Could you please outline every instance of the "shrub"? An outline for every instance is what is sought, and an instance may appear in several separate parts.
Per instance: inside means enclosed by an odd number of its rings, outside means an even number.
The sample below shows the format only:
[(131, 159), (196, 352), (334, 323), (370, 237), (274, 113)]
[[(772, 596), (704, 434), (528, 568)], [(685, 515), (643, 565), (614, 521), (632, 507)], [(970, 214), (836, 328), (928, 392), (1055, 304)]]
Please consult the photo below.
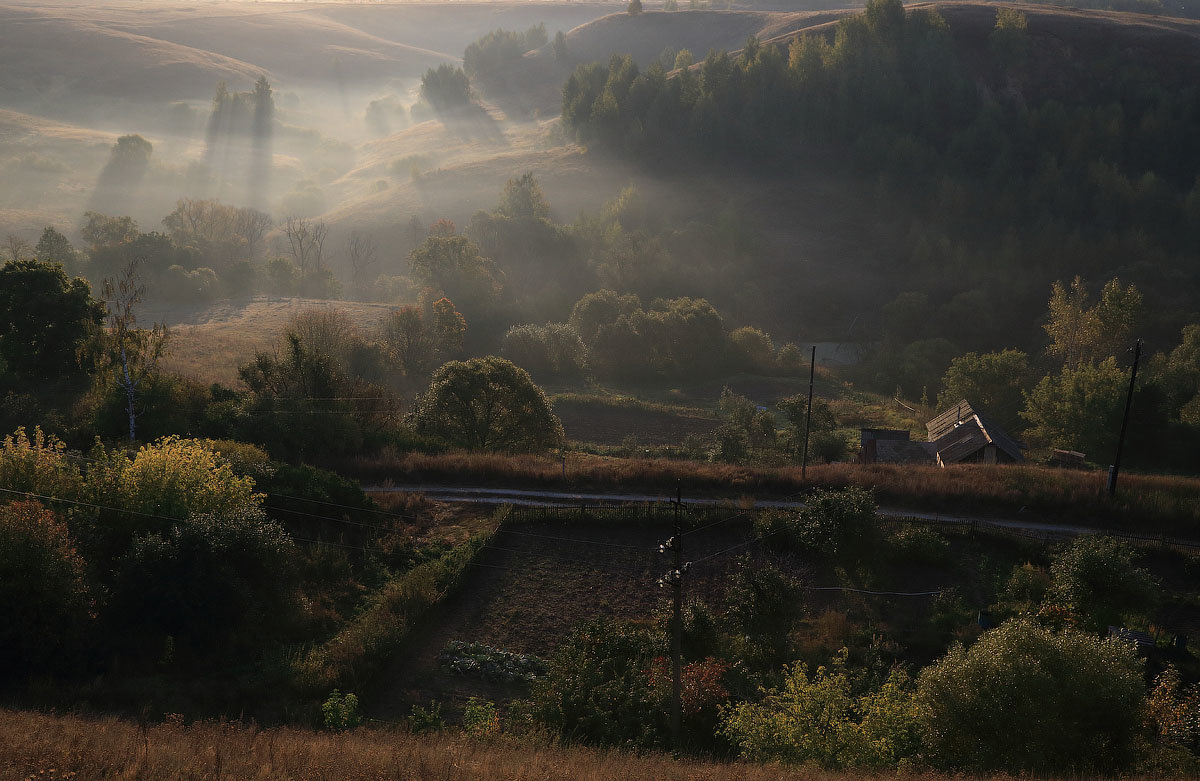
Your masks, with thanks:
[[(38, 426), (30, 437), (22, 427), (0, 440), (0, 487), (8, 490), (71, 499), (77, 497), (80, 483), (80, 469), (67, 458), (65, 445), (55, 437), (45, 435)], [(0, 504), (23, 499), (17, 495), (0, 493)]]
[(796, 514), (796, 538), (810, 549), (818, 551), (831, 558), (849, 562), (859, 561), (873, 548), (878, 535), (876, 507), (870, 491), (852, 486), (839, 490), (816, 490), (806, 501), (805, 506)]
[(465, 705), (463, 716), (463, 726), (466, 733), (473, 738), (483, 739), (496, 736), (500, 731), (500, 722), (495, 703), (475, 697), (471, 697)]
[(950, 556), (950, 546), (947, 540), (935, 530), (924, 526), (910, 525), (897, 530), (892, 538), (895, 553), (907, 563), (921, 564), (932, 566), (947, 564)]
[(124, 628), (142, 632), (159, 633), (187, 639), (194, 649), (215, 648), (252, 626), (257, 633), (287, 617), (292, 610), (295, 584), (293, 543), (281, 527), (255, 508), (228, 512), (192, 515), (174, 525), (166, 535), (155, 532), (136, 535), (128, 552), (118, 560), (113, 597), (113, 619)]
[(551, 659), (547, 676), (538, 683), (533, 694), (534, 710), (541, 722), (567, 736), (598, 744), (647, 748), (660, 745), (664, 735), (663, 704), (649, 687), (648, 671), (658, 650), (655, 642), (645, 631), (598, 618), (580, 627), (557, 650)]
[(501, 350), (502, 355), (535, 376), (579, 377), (587, 371), (587, 349), (577, 333), (568, 325), (560, 323), (551, 323), (546, 325), (530, 325), (514, 326), (505, 335)]
[(1035, 566), (1029, 562), (1013, 567), (1011, 574), (1003, 590), (1003, 597), (1015, 605), (1031, 610), (1045, 598), (1051, 585), (1051, 577), (1045, 568)]
[(420, 734), (439, 732), (445, 729), (445, 724), (442, 714), (441, 703), (435, 700), (431, 700), (427, 708), (416, 705), (412, 707), (411, 712), (407, 720), (407, 724), (411, 733)]
[(90, 492), (100, 503), (119, 507), (128, 511), (182, 518), (195, 513), (235, 513), (257, 505), (262, 497), (254, 492), (254, 480), (236, 475), (230, 463), (200, 441), (167, 436), (152, 444), (142, 446), (131, 458), (118, 450), (100, 454), (89, 471), (87, 481)]
[(263, 495), (254, 493), (254, 479), (236, 475), (230, 463), (200, 441), (168, 436), (153, 444), (142, 446), (132, 457), (119, 450), (108, 451), (99, 445), (91, 453), (92, 460), (84, 484), (84, 492), (97, 504), (117, 511), (102, 510), (92, 530), (106, 555), (117, 556), (124, 551), (133, 535), (149, 533), (168, 534), (173, 519), (183, 519), (194, 514), (213, 514), (234, 517), (250, 512), (259, 505)]
[(802, 608), (801, 597), (796, 583), (774, 566), (754, 563), (747, 557), (741, 557), (735, 572), (731, 577), (726, 595), (726, 617), (733, 626), (735, 635), (741, 638), (745, 645), (740, 654), (749, 664), (773, 668), (777, 667), (786, 650), (788, 636), (794, 621), (800, 614)]
[(1027, 772), (1043, 774), (1104, 772), (1121, 768), (1131, 760), (1142, 720), (1144, 693), (1141, 666), (1130, 645), (1114, 640), (1104, 640), (1073, 630), (1056, 633), (1028, 619), (1013, 619), (986, 633), (970, 648), (958, 646), (919, 675), (917, 698), (924, 744), (935, 764), (954, 770)]
[(342, 694), (335, 688), (322, 706), (324, 726), (327, 730), (340, 732), (356, 727), (362, 722), (358, 711), (359, 702), (355, 694), (349, 692)]
[(1169, 666), (1155, 680), (1147, 702), (1150, 725), (1161, 743), (1182, 748), (1195, 755), (1200, 753), (1200, 685), (1195, 683), (1185, 684), (1179, 670), (1173, 666)]
[(1096, 535), (1085, 535), (1076, 538), (1057, 556), (1051, 566), (1052, 583), (1050, 591), (1051, 598), (1085, 620), (1090, 627), (1102, 631), (1109, 625), (1120, 623), (1123, 616), (1150, 608), (1157, 594), (1157, 585), (1148, 572), (1134, 565), (1132, 549), (1115, 539)]
[(0, 675), (51, 668), (64, 661), (87, 621), (90, 601), (84, 581), (84, 561), (74, 548), (64, 524), (51, 512), (36, 502), (22, 501), (0, 507), (0, 600), (5, 616), (0, 623)]
[(853, 683), (845, 668), (845, 651), (830, 668), (820, 666), (810, 678), (807, 665), (801, 663), (785, 669), (783, 688), (769, 690), (761, 703), (741, 703), (728, 710), (721, 732), (738, 747), (742, 757), (759, 761), (779, 761), (792, 764), (814, 763), (826, 768), (864, 767), (869, 768), (891, 768), (914, 756), (919, 748), (918, 725), (912, 681), (902, 670), (894, 669), (879, 689), (855, 696)]
[(730, 342), (735, 354), (741, 364), (749, 368), (771, 368), (775, 361), (775, 349), (770, 336), (766, 333), (759, 329), (747, 326), (736, 329), (730, 333)]

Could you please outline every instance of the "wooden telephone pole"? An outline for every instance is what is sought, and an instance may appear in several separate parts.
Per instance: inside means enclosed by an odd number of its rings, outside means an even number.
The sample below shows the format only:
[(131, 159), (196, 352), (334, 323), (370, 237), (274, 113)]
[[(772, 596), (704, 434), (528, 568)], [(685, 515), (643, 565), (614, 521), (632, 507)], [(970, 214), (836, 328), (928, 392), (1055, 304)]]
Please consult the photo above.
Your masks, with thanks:
[(677, 496), (674, 502), (674, 536), (658, 547), (661, 554), (671, 550), (673, 561), (673, 568), (657, 582), (661, 586), (670, 585), (672, 589), (673, 605), (671, 623), (672, 690), (671, 705), (671, 725), (673, 745), (676, 750), (682, 749), (682, 608), (683, 604), (682, 589), (682, 578), (688, 567), (682, 560), (682, 526), (681, 511), (682, 505), (681, 488), (677, 488)]
[(806, 475), (809, 447), (809, 438), (814, 388), (815, 374), (815, 361), (816, 345), (813, 345), (811, 354), (810, 367), (810, 380), (808, 394), (808, 403), (806, 409), (805, 431), (802, 461), (802, 481), (806, 480)]
[(1130, 379), (1119, 438), (1114, 462), (1110, 467), (1107, 489), (1110, 498), (1115, 496), (1123, 449), (1128, 423), (1142, 348), (1142, 341), (1138, 338), (1133, 349), (1134, 355)]

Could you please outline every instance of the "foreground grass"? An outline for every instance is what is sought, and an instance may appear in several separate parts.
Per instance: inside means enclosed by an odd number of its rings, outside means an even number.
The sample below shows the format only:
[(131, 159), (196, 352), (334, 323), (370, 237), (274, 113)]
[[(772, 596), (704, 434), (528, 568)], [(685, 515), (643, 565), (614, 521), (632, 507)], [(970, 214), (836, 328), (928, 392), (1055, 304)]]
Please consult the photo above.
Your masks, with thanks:
[[(619, 752), (533, 743), (520, 744), (474, 742), (455, 732), (419, 737), (398, 729), (361, 728), (340, 734), (285, 727), (265, 729), (233, 723), (163, 724), (144, 727), (111, 717), (57, 716), (25, 711), (0, 710), (0, 779), (168, 779), (409, 779), (427, 781), (467, 779), (502, 779), (509, 781), (564, 779), (654, 779), (658, 781), (712, 779), (716, 781), (821, 780), (863, 778), (867, 776), (744, 764), (677, 760), (661, 754), (633, 755)], [(904, 778), (920, 781), (943, 776), (915, 773)]]
[(414, 453), (384, 454), (376, 457), (357, 459), (338, 467), (371, 484), (435, 482), (600, 490), (642, 490), (670, 494), (677, 485), (696, 494), (774, 498), (798, 494), (813, 488), (838, 488), (854, 485), (872, 489), (880, 504), (931, 510), (999, 514), (1032, 513), (1043, 518), (1078, 521), (1147, 533), (1167, 533), (1185, 536), (1200, 533), (1200, 478), (1123, 474), (1117, 499), (1109, 499), (1104, 490), (1104, 475), (1098, 472), (1067, 470), (1030, 465), (959, 465), (946, 468), (884, 464), (862, 465), (843, 463), (810, 466), (805, 481), (798, 466), (763, 468), (663, 459), (625, 459), (573, 453), (567, 455), (565, 470), (561, 458), (473, 453), (424, 454)]

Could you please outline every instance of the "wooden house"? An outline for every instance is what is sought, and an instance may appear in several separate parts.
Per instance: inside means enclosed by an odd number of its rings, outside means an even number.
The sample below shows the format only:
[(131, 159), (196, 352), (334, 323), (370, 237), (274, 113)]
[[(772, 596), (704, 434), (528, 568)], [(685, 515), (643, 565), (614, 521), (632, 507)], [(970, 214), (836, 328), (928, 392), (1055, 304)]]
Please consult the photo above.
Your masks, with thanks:
[(936, 463), (940, 466), (959, 463), (986, 463), (990, 464), (1019, 462), (1023, 460), (1023, 444), (1012, 438), (1002, 429), (974, 410), (966, 400), (962, 400), (927, 423), (928, 438), (934, 452)]

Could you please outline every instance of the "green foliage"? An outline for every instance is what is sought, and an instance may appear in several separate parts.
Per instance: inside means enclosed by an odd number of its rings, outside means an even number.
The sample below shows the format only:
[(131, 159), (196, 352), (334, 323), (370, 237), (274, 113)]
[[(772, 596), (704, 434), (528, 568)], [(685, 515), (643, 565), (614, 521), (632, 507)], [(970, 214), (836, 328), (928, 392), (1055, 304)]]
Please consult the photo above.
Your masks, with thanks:
[(456, 361), (445, 364), (435, 372), (429, 388), (420, 398), (413, 418), (417, 433), (435, 437), (455, 446), (473, 450), (491, 450), (509, 452), (536, 452), (556, 446), (563, 438), (562, 426), (552, 411), (548, 399), (525, 370), (502, 358), (490, 356), (461, 362)]
[(1026, 406), (1021, 415), (1031, 426), (1026, 432), (1029, 439), (1052, 447), (1083, 452), (1096, 460), (1107, 459), (1115, 448), (1115, 433), (1119, 424), (1129, 378), (1112, 357), (1098, 364), (1084, 363), (1075, 368), (1065, 366), (1059, 374), (1045, 377), (1025, 396)]
[[(364, 686), (393, 656), (414, 625), (443, 598), (457, 588), (466, 570), (490, 539), (490, 533), (471, 536), (467, 542), (435, 560), (423, 563), (389, 580), (360, 613), (326, 642), (312, 649), (293, 664), (296, 683), (301, 690), (311, 692), (328, 691), (331, 687)], [(441, 724), (440, 707), (436, 713), (437, 723)]]
[(817, 490), (807, 499), (803, 508), (796, 513), (791, 527), (796, 543), (811, 550), (818, 551), (833, 560), (848, 563), (855, 563), (866, 557), (874, 547), (879, 536), (875, 503), (870, 491), (855, 486), (839, 490)]
[[(82, 478), (78, 463), (68, 458), (65, 443), (53, 436), (47, 436), (38, 426), (31, 437), (23, 427), (0, 440), (0, 487), (11, 491), (35, 494), (44, 497), (57, 497), (70, 500), (79, 496), (82, 490)], [(0, 495), (0, 504), (19, 500), (23, 497), (9, 493)]]
[(495, 704), (490, 701), (475, 697), (471, 697), (464, 707), (463, 718), (463, 727), (468, 736), (477, 739), (485, 739), (494, 737), (500, 733), (500, 720)]
[(1158, 585), (1146, 570), (1136, 566), (1132, 549), (1118, 540), (1098, 535), (1085, 535), (1075, 538), (1054, 560), (1050, 569), (1052, 580), (1049, 596), (1081, 618), (1092, 629), (1103, 631), (1110, 625), (1120, 625), (1124, 616), (1145, 614), (1153, 605), (1158, 595)]
[(1018, 420), (1023, 401), (1023, 388), (1029, 373), (1028, 356), (1019, 350), (1007, 349), (999, 352), (980, 354), (969, 352), (953, 359), (942, 380), (942, 389), (938, 397), (939, 406), (946, 408), (965, 399), (977, 410), (996, 420), (1010, 431)]
[(442, 714), (441, 703), (435, 700), (431, 700), (427, 708), (415, 704), (406, 720), (410, 732), (417, 734), (425, 734), (443, 731), (446, 726)]
[(656, 299), (647, 310), (642, 309), (639, 299), (606, 290), (584, 296), (573, 308), (570, 322), (591, 352), (593, 370), (605, 376), (629, 378), (660, 374), (675, 376), (698, 376), (714, 374), (723, 362), (714, 359), (714, 346), (719, 346), (719, 357), (724, 358), (727, 341), (722, 317), (707, 300), (690, 298)]
[(1179, 669), (1170, 664), (1155, 680), (1147, 700), (1147, 709), (1150, 723), (1160, 743), (1166, 746), (1183, 749), (1191, 754), (1191, 770), (1196, 770), (1196, 761), (1200, 754), (1200, 685), (1193, 683), (1185, 683)]
[(528, 325), (514, 326), (505, 334), (501, 349), (503, 356), (531, 373), (534, 377), (554, 377), (579, 378), (586, 373), (588, 366), (587, 349), (577, 333), (566, 324), (551, 323), (544, 325)]
[(323, 722), (325, 729), (336, 732), (341, 732), (358, 726), (362, 722), (358, 710), (358, 697), (352, 691), (342, 694), (338, 689), (334, 689), (322, 705)]
[(236, 510), (219, 513), (190, 515), (163, 534), (156, 532), (135, 535), (128, 551), (117, 562), (110, 617), (118, 627), (135, 635), (167, 635), (184, 640), (195, 651), (214, 649), (244, 633), (257, 636), (251, 645), (261, 643), (261, 635), (287, 618), (295, 609), (295, 548), (283, 528), (258, 510)]
[(486, 82), (497, 76), (499, 71), (520, 60), (525, 53), (543, 46), (549, 41), (544, 23), (522, 32), (517, 32), (500, 29), (494, 30), (467, 46), (463, 58), (463, 67), (468, 77)]
[(1044, 568), (1028, 563), (1014, 566), (1008, 580), (1003, 589), (1002, 596), (1013, 608), (1015, 612), (1033, 613), (1046, 597), (1052, 582), (1050, 574)]
[(770, 369), (775, 362), (775, 349), (770, 335), (759, 329), (747, 326), (736, 329), (729, 334), (730, 342), (739, 360), (745, 367), (753, 369)]
[(0, 359), (14, 376), (29, 380), (47, 380), (79, 373), (85, 367), (82, 360), (84, 347), (102, 321), (104, 313), (103, 304), (92, 298), (90, 286), (81, 278), (69, 279), (62, 266), (41, 260), (7, 261), (0, 269)]
[(541, 722), (567, 736), (601, 745), (646, 748), (661, 745), (663, 738), (663, 706), (650, 689), (648, 674), (651, 662), (659, 653), (658, 645), (645, 631), (602, 619), (595, 619), (577, 629), (555, 652), (550, 661), (548, 674), (536, 686), (533, 695), (534, 711)]
[(527, 172), (518, 178), (508, 180), (497, 213), (501, 216), (511, 219), (549, 219), (550, 209), (540, 186), (532, 172)]
[(81, 254), (75, 249), (67, 237), (52, 227), (47, 226), (44, 230), (34, 250), (34, 257), (43, 262), (61, 265), (68, 275), (76, 273), (83, 261)]
[(896, 531), (891, 538), (894, 553), (901, 565), (943, 566), (951, 562), (951, 552), (949, 542), (934, 529), (916, 525), (907, 525)]
[(784, 669), (784, 686), (767, 691), (761, 702), (742, 702), (727, 710), (721, 731), (737, 746), (742, 757), (760, 762), (773, 761), (800, 765), (815, 764), (828, 769), (853, 768), (892, 769), (916, 757), (919, 747), (917, 711), (912, 680), (901, 670), (894, 668), (880, 688), (859, 694), (846, 667), (844, 650), (830, 668), (821, 665), (812, 676), (803, 662)]
[[(739, 56), (715, 52), (696, 68), (667, 74), (658, 63), (642, 70), (628, 56), (577, 67), (563, 86), (562, 123), (586, 144), (625, 154), (655, 167), (681, 170), (732, 165), (803, 171), (830, 160), (829, 171), (851, 167), (879, 196), (877, 207), (913, 229), (905, 246), (897, 248), (887, 287), (903, 290), (903, 311), (887, 308), (882, 335), (898, 347), (954, 329), (954, 344), (981, 352), (1007, 343), (997, 341), (1039, 315), (1036, 288), (1056, 277), (1069, 280), (1081, 267), (1112, 268), (1138, 256), (1137, 287), (1172, 305), (1149, 312), (1149, 326), (1179, 328), (1199, 287), (1170, 270), (1186, 267), (1199, 223), (1195, 182), (1200, 171), (1200, 142), (1186, 118), (1194, 115), (1196, 72), (1126, 43), (1116, 32), (1079, 57), (1074, 36), (1069, 41), (1033, 24), (1026, 29), (1021, 11), (1002, 9), (988, 47), (980, 46), (978, 21), (955, 17), (953, 27), (935, 11), (887, 3), (838, 22), (834, 34), (799, 35), (785, 51), (778, 45), (747, 46)], [(943, 361), (917, 365), (901, 383), (914, 399), (927, 384), (932, 393), (951, 355), (938, 354)], [(1117, 342), (1137, 304), (1126, 280), (1110, 298)], [(918, 297), (934, 290), (948, 294), (944, 307)], [(1098, 361), (1112, 353), (1106, 336)], [(857, 298), (871, 295), (856, 285)]]
[(87, 472), (83, 490), (99, 504), (117, 508), (129, 514), (126, 521), (139, 531), (166, 531), (172, 519), (183, 519), (195, 514), (239, 514), (257, 507), (262, 497), (254, 492), (254, 480), (234, 474), (230, 464), (199, 441), (168, 436), (154, 443), (142, 446), (132, 455), (98, 446), (89, 454), (93, 460)]
[(802, 611), (802, 599), (797, 583), (775, 566), (754, 564), (746, 557), (742, 557), (730, 579), (725, 598), (726, 608), (725, 616), (733, 628), (733, 634), (739, 638), (742, 646), (737, 654), (749, 664), (760, 669), (770, 669), (784, 661), (790, 629)]
[(1068, 291), (1059, 280), (1053, 284), (1049, 306), (1049, 318), (1044, 328), (1052, 340), (1047, 352), (1062, 361), (1067, 368), (1074, 368), (1111, 357), (1130, 345), (1131, 335), (1140, 318), (1142, 307), (1142, 296), (1134, 285), (1122, 287), (1119, 279), (1114, 278), (1105, 284), (1097, 302), (1092, 303), (1083, 279), (1076, 275)]
[(87, 627), (91, 602), (84, 578), (85, 563), (75, 549), (64, 523), (35, 501), (21, 501), (0, 506), (0, 602), (3, 606), (4, 619), (0, 624), (0, 676), (18, 678), (30, 672), (58, 669), (64, 671)]
[(503, 275), (492, 260), (481, 256), (479, 247), (466, 237), (456, 235), (442, 236), (430, 235), (423, 243), (409, 254), (408, 261), (413, 277), (417, 282), (466, 307), (468, 312), (485, 310), (493, 304), (503, 288)]
[(924, 746), (930, 759), (940, 767), (964, 771), (1054, 774), (1109, 772), (1125, 767), (1132, 758), (1142, 721), (1144, 690), (1140, 663), (1129, 645), (1070, 630), (1056, 633), (1026, 619), (1013, 619), (984, 634), (971, 648), (955, 647), (942, 660), (923, 670), (918, 679), (917, 704)]
[(561, 63), (565, 63), (569, 55), (565, 36), (561, 30), (556, 32), (553, 42), (553, 52), (555, 61)]
[(989, 45), (1004, 64), (1011, 68), (1023, 65), (1029, 56), (1032, 46), (1032, 42), (1027, 31), (1027, 20), (1025, 14), (1011, 8), (997, 8), (995, 28), (989, 37)]
[(239, 376), (252, 394), (248, 409), (250, 417), (241, 424), (246, 438), (266, 446), (279, 456), (294, 456), (317, 452), (346, 452), (360, 447), (363, 437), (361, 421), (349, 412), (353, 411), (351, 404), (341, 399), (363, 395), (367, 384), (347, 375), (333, 355), (321, 348), (311, 334), (307, 341), (297, 332), (288, 332), (283, 352), (259, 352), (252, 362), (239, 368)]
[(446, 111), (467, 106), (470, 102), (470, 85), (467, 72), (448, 64), (442, 64), (437, 69), (428, 69), (422, 78), (420, 88), (421, 97), (437, 111)]

